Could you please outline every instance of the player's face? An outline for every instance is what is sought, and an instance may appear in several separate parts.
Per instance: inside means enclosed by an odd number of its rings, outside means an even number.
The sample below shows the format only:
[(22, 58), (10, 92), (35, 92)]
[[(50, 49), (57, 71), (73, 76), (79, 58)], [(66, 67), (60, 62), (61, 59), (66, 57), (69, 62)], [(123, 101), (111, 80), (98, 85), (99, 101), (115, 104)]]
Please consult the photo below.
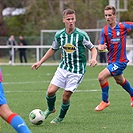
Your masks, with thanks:
[(69, 31), (73, 31), (75, 27), (75, 25), (76, 19), (75, 14), (69, 14), (65, 16), (64, 15), (63, 21), (65, 24), (66, 30)]
[(111, 10), (105, 10), (104, 13), (107, 24), (111, 25), (111, 26), (115, 24), (116, 20), (116, 15), (112, 13), (114, 12)]

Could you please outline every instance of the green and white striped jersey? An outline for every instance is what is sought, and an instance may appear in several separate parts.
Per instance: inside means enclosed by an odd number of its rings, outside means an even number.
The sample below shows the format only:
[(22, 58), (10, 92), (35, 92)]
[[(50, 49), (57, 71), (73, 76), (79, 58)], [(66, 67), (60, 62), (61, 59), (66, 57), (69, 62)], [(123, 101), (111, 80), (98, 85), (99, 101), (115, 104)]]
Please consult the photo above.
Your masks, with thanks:
[(65, 28), (64, 29), (57, 31), (55, 35), (54, 40), (52, 44), (52, 49), (56, 50), (60, 48), (61, 46), (62, 50), (62, 58), (59, 65), (60, 68), (64, 69), (73, 73), (82, 74), (84, 74), (86, 70), (86, 57), (85, 52), (86, 54), (86, 48), (91, 49), (95, 46), (91, 43), (89, 37), (86, 32), (78, 28), (75, 28), (74, 32), (70, 33), (72, 34), (67, 34)]

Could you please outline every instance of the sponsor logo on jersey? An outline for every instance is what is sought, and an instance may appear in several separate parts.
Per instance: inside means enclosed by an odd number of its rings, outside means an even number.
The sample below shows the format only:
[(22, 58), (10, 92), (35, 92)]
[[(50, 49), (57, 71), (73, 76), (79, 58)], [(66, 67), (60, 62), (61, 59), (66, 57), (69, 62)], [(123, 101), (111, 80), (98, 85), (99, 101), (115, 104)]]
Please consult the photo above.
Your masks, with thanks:
[(113, 44), (117, 44), (120, 43), (120, 38), (114, 38), (112, 39), (111, 40), (112, 45)]
[(68, 53), (73, 53), (76, 49), (76, 47), (72, 44), (65, 44), (63, 47), (64, 50)]

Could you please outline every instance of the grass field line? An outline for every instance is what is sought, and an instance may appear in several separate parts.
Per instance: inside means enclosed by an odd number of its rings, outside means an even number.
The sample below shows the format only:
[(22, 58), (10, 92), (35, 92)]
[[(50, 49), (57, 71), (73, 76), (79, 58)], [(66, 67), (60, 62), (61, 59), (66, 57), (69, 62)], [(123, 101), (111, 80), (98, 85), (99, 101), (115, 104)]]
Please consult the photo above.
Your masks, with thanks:
[[(22, 84), (20, 85), (25, 84), (35, 84), (39, 83), (37, 84), (42, 83), (50, 83), (50, 80), (44, 81), (46, 80), (42, 81), (31, 81), (17, 82), (3, 82), (3, 85), (13, 85)], [(7, 92), (5, 93), (15, 92), (20, 93), (18, 92), (23, 93), (27, 92), (25, 93), (30, 92), (37, 93), (35, 92), (41, 93), (45, 91), (41, 91), (37, 90), (39, 91), (35, 91), (21, 90), (11, 90), (13, 91), (8, 90), (4, 92)], [(80, 90), (77, 88), (78, 89), (74, 92), (99, 92), (100, 91), (101, 93), (101, 89), (100, 88), (96, 89), (84, 90)], [(92, 79), (83, 79), (83, 81), (81, 82), (85, 82), (97, 80), (96, 78)], [(116, 92), (121, 92), (124, 90), (119, 89), (121, 90), (111, 90), (109, 91)]]
[[(6, 90), (5, 93), (15, 93), (13, 92), (20, 93), (26, 93), (24, 92), (29, 93), (27, 92), (34, 93), (41, 93), (45, 91), (41, 90), (43, 91), (37, 90), (38, 91), (32, 90), (34, 91), (24, 90), (11, 90), (13, 91)], [(75, 93), (78, 92), (76, 93), (89, 92), (101, 92), (100, 88), (99, 90), (76, 90)], [(123, 92), (123, 90), (110, 90), (110, 92)], [(62, 94), (62, 91), (58, 91), (56, 92), (61, 92)]]
[[(38, 83), (50, 83), (50, 80), (44, 81), (46, 80), (42, 81), (28, 81), (24, 82), (26, 81), (22, 82), (4, 82), (2, 83), (6, 85), (9, 84), (30, 84), (33, 83), (31, 84), (35, 83), (33, 84)], [(85, 79), (81, 82), (86, 82), (96, 80), (98, 79)]]
[(2, 83), (6, 85), (11, 84), (30, 84), (33, 83), (31, 84), (40, 83), (49, 83), (51, 81), (25, 81), (27, 82), (23, 81), (25, 82), (4, 82)]

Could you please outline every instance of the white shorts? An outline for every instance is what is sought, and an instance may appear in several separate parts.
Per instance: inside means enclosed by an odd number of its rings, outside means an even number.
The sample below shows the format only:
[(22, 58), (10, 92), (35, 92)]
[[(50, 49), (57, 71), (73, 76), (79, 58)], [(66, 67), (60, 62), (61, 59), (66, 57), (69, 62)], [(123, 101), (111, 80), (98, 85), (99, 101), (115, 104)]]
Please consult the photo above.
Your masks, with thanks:
[(78, 86), (81, 82), (84, 76), (83, 74), (78, 74), (70, 72), (66, 70), (62, 69), (58, 67), (56, 71), (52, 80), (51, 79), (51, 84), (55, 84), (53, 85), (60, 87), (58, 88), (63, 88), (65, 90), (73, 92), (77, 89)]

